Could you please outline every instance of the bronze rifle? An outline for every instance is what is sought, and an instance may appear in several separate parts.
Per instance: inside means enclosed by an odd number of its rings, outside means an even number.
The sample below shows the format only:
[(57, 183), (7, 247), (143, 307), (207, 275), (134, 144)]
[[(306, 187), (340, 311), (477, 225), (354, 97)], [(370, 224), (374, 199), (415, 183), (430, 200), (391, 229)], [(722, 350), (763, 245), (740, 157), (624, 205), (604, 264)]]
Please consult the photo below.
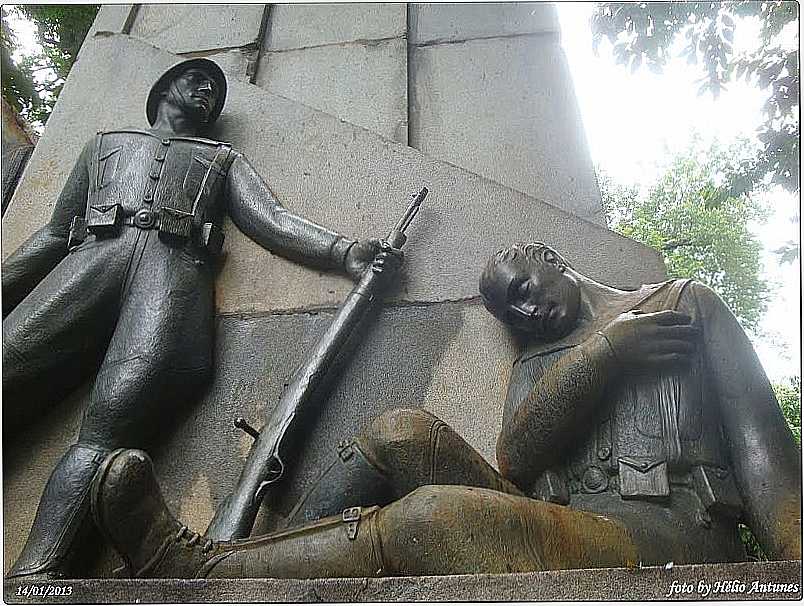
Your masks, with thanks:
[(218, 541), (226, 541), (248, 537), (252, 530), (259, 508), (268, 491), (275, 487), (285, 475), (286, 449), (297, 441), (293, 435), (300, 413), (319, 403), (316, 393), (323, 384), (336, 357), (390, 280), (381, 258), (383, 254), (395, 249), (401, 249), (407, 239), (405, 233), (429, 190), (423, 187), (413, 198), (401, 219), (381, 243), (381, 251), (364, 271), (328, 328), (311, 349), (302, 365), (297, 369), (284, 389), (276, 406), (268, 414), (264, 427), (258, 433), (241, 418), (236, 419), (235, 425), (243, 429), (255, 438), (235, 489), (218, 509), (206, 532), (208, 538)]

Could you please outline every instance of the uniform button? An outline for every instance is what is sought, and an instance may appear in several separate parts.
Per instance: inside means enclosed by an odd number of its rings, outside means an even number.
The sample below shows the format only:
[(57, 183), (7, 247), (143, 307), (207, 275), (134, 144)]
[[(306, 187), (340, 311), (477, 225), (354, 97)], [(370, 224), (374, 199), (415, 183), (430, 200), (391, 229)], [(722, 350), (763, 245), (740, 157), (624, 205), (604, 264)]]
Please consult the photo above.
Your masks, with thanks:
[(153, 211), (146, 209), (141, 209), (135, 214), (133, 219), (134, 225), (143, 229), (149, 229), (155, 225), (156, 217), (155, 213)]
[(611, 452), (609, 447), (605, 446), (598, 448), (598, 457), (603, 460), (607, 459), (610, 455)]
[(590, 466), (583, 474), (582, 483), (585, 490), (589, 492), (595, 493), (603, 491), (608, 486), (608, 477), (604, 471), (598, 467), (594, 466)]

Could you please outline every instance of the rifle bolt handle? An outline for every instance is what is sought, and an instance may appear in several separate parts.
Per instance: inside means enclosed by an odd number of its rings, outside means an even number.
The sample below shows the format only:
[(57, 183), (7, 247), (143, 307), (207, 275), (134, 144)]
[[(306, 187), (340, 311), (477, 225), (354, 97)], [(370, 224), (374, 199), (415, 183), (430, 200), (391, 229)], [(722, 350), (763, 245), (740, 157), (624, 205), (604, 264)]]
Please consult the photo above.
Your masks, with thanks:
[(234, 421), (234, 427), (241, 429), (247, 433), (256, 440), (259, 436), (259, 432), (253, 427), (242, 417), (237, 417)]

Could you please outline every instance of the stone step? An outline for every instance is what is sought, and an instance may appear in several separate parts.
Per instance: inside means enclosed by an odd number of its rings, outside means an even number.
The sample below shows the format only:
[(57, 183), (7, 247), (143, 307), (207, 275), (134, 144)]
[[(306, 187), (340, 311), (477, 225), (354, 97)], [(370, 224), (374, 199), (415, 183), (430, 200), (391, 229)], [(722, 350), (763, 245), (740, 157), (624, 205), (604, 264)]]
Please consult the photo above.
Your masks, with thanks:
[(101, 579), (56, 581), (44, 583), (29, 583), (12, 580), (4, 580), (4, 600), (8, 603), (182, 603), (327, 602), (386, 602), (451, 601), (480, 602), (551, 601), (730, 600), (801, 600), (801, 561), (693, 565), (634, 569), (592, 569), (496, 575), (474, 575), (296, 580), (265, 579), (121, 580)]

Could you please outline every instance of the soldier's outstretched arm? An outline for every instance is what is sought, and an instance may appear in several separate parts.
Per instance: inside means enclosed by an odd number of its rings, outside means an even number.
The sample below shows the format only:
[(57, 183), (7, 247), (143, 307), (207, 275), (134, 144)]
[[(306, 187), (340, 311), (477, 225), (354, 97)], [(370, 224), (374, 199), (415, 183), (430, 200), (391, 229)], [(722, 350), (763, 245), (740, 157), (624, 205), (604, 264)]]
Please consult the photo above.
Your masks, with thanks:
[(771, 386), (748, 338), (733, 315), (717, 294), (704, 285), (693, 283), (691, 289), (697, 301), (704, 330), (703, 338), (706, 357), (716, 389), (727, 444), (746, 511), (747, 522), (768, 556), (773, 559), (801, 559), (801, 454), (785, 421)]
[(379, 250), (379, 243), (371, 240), (358, 242), (315, 223), (289, 211), (276, 199), (268, 186), (250, 163), (241, 155), (234, 152), (235, 156), (228, 173), (227, 186), (228, 210), (234, 222), (243, 233), (268, 250), (302, 263), (320, 268), (340, 270), (356, 278)]
[(89, 161), (92, 149), (91, 144), (87, 144), (80, 155), (59, 196), (50, 221), (37, 231), (13, 253), (7, 259), (2, 266), (2, 281), (3, 317), (7, 316), (66, 255), (68, 251), (67, 245), (71, 221), (77, 215), (84, 216), (87, 199), (89, 183)]

